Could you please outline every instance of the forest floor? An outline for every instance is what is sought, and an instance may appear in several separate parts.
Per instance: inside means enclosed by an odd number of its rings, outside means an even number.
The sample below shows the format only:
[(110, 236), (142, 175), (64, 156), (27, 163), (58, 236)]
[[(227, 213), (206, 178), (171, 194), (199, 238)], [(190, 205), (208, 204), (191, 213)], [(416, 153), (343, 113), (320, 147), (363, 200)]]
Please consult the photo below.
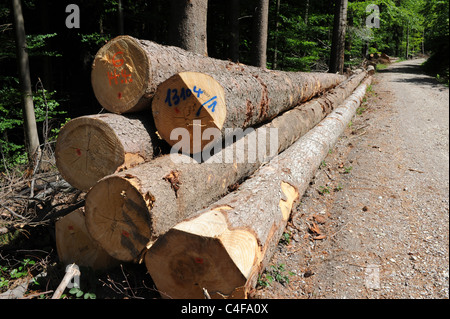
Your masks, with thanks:
[(323, 163), (294, 213), (276, 253), (260, 279), (260, 286), (253, 294), (253, 298), (346, 299), (400, 299), (423, 298), (436, 299), (449, 298), (449, 89), (421, 72), (420, 65), (426, 60), (418, 59), (393, 64), (376, 74), (371, 89), (357, 115)]

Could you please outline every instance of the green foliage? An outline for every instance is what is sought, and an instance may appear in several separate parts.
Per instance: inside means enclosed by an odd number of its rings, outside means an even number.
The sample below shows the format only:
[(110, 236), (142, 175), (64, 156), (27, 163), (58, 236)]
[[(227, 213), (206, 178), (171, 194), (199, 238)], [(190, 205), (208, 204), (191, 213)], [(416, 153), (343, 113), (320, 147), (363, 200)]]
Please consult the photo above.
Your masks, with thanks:
[(291, 233), (289, 232), (284, 232), (279, 242), (280, 244), (285, 245), (289, 245), (291, 240)]
[[(17, 264), (12, 266), (0, 265), (0, 291), (7, 290), (11, 282), (17, 279), (23, 278), (29, 276), (30, 270), (37, 264), (33, 259), (26, 258), (22, 260)], [(33, 281), (34, 284), (39, 284), (35, 281)]]
[(285, 264), (280, 264), (278, 265), (272, 265), (262, 274), (258, 277), (258, 281), (257, 282), (258, 286), (263, 287), (268, 287), (275, 281), (283, 285), (289, 284), (290, 280), (290, 277), (295, 275), (296, 274), (292, 272), (287, 270)]
[[(18, 86), (18, 79), (14, 77), (6, 77), (2, 79), (5, 85), (0, 88), (0, 93), (3, 98), (0, 101), (0, 140), (1, 154), (5, 163), (0, 168), (0, 172), (5, 169), (4, 165), (6, 164), (6, 168), (10, 169), (27, 163), (27, 156), (24, 145), (23, 126), (23, 118), (21, 104), (21, 97)], [(39, 90), (33, 94), (33, 98), (35, 109), (36, 123), (43, 123), (46, 121), (50, 123), (67, 112), (59, 110), (59, 103), (54, 99), (55, 91), (51, 92), (44, 90)], [(54, 134), (60, 131), (53, 129), (50, 133), (49, 140), (54, 140)]]
[(329, 194), (331, 193), (331, 188), (327, 186), (319, 186), (318, 192), (322, 195)]
[(69, 294), (70, 294), (79, 299), (80, 299), (83, 297), (85, 299), (96, 299), (96, 294), (91, 292), (84, 292), (78, 287), (74, 287), (69, 290)]
[[(278, 32), (274, 27), (270, 28), (269, 49), (269, 67), (273, 67), (274, 62), (271, 58), (274, 54), (275, 49), (274, 47), (276, 38), (277, 53), (278, 57), (277, 62), (277, 69), (289, 71), (298, 71), (325, 70), (329, 56), (329, 50), (331, 46), (330, 35), (333, 18), (332, 14), (327, 12), (308, 15), (308, 21), (306, 21), (306, 8), (298, 5), (294, 5), (291, 1), (281, 1), (280, 10), (278, 20)], [(275, 10), (271, 14), (275, 16)]]

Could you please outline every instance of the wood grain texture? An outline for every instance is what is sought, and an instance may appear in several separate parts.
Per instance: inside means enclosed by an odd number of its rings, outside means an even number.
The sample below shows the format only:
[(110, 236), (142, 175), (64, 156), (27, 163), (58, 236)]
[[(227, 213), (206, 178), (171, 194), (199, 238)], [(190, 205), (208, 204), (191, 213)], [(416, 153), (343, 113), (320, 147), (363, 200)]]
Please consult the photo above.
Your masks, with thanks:
[(55, 224), (55, 232), (58, 257), (63, 264), (67, 265), (75, 263), (79, 266), (89, 267), (95, 270), (103, 270), (114, 267), (119, 262), (109, 255), (92, 239), (87, 230), (85, 223), (84, 209), (81, 208), (61, 218)]
[(154, 135), (154, 123), (145, 115), (130, 115), (124, 116), (108, 113), (104, 114), (83, 116), (69, 121), (61, 130), (58, 137), (55, 150), (56, 164), (63, 178), (73, 186), (86, 192), (100, 179), (115, 172), (120, 171), (151, 160), (158, 151), (154, 149), (164, 144)]

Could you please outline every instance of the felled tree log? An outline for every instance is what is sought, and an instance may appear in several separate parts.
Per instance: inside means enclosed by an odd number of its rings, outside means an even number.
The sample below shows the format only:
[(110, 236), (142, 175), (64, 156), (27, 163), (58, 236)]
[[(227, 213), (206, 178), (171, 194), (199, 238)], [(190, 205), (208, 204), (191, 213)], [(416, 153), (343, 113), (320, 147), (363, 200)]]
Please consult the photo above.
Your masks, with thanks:
[[(92, 67), (91, 82), (96, 98), (104, 108), (114, 113), (136, 112), (145, 109), (149, 109), (151, 105), (151, 100), (155, 93), (158, 86), (175, 74), (186, 71), (209, 72), (240, 72), (249, 73), (258, 78), (263, 86), (268, 84), (264, 76), (271, 74), (277, 74), (276, 81), (291, 82), (286, 84), (294, 87), (298, 85), (287, 77), (282, 77), (281, 74), (291, 74), (287, 72), (275, 72), (222, 60), (212, 58), (186, 51), (176, 47), (158, 45), (150, 41), (136, 39), (129, 36), (120, 36), (111, 40), (98, 51)], [(252, 107), (266, 107), (267, 102)], [(304, 73), (305, 78), (310, 73)], [(298, 99), (292, 96), (293, 101)], [(333, 77), (341, 79), (338, 75)]]
[[(282, 112), (292, 108), (302, 102), (309, 100), (318, 94), (337, 85), (345, 80), (344, 76), (322, 73), (282, 72), (247, 67), (240, 72), (221, 71), (199, 72), (180, 72), (159, 85), (152, 103), (152, 110), (156, 127), (161, 137), (171, 145), (184, 142), (183, 151), (192, 154), (200, 152), (213, 138), (202, 138), (203, 132), (212, 128), (220, 133), (219, 137), (225, 136), (225, 129), (246, 128), (270, 120)], [(179, 138), (174, 130), (179, 128), (188, 130), (190, 138), (188, 142), (184, 137)], [(194, 137), (194, 131), (196, 126), (200, 127), (199, 133)], [(193, 122), (199, 120), (198, 124)]]
[(74, 263), (80, 266), (90, 267), (95, 270), (102, 270), (110, 268), (118, 264), (118, 261), (113, 258), (109, 255), (99, 246), (93, 241), (88, 232), (85, 223), (84, 209), (81, 208), (59, 219), (55, 224), (55, 231), (57, 251), (60, 261), (66, 265)]
[(174, 227), (156, 241), (145, 255), (145, 260), (148, 271), (162, 296), (176, 299), (193, 298), (203, 298), (203, 289), (207, 290), (211, 298), (245, 298), (251, 288), (255, 286), (259, 273), (267, 266), (287, 223), (294, 203), (302, 196), (319, 166), (354, 115), (364, 96), (371, 79), (369, 77), (355, 92), (349, 99), (329, 116), (285, 151), (260, 169), (253, 177), (245, 181), (236, 192), (229, 194), (207, 208), (191, 216)]
[(155, 135), (153, 121), (144, 115), (132, 115), (124, 116), (109, 113), (96, 115), (83, 116), (69, 121), (61, 130), (58, 137), (55, 150), (56, 164), (63, 178), (74, 187), (84, 191), (88, 190), (99, 180), (103, 177), (151, 160), (157, 152), (156, 148), (163, 144)]
[[(304, 104), (283, 114), (266, 124), (208, 158), (201, 164), (193, 163), (191, 157), (175, 154), (160, 157), (131, 169), (105, 177), (90, 190), (86, 197), (86, 221), (88, 230), (92, 237), (114, 258), (125, 261), (138, 260), (140, 256), (155, 240), (188, 215), (205, 207), (224, 195), (238, 183), (255, 172), (265, 162), (291, 145), (315, 125), (337, 105), (350, 95), (366, 74), (362, 73), (353, 77), (329, 93), (317, 99)], [(279, 142), (269, 143), (274, 133)]]

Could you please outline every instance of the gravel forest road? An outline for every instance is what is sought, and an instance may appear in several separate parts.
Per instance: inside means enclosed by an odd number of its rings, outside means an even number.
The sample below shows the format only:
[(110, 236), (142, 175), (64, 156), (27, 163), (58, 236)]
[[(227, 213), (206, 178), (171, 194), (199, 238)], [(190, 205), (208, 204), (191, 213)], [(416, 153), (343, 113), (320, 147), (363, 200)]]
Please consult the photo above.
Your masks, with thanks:
[(297, 207), (287, 228), (285, 240), (281, 242), (275, 255), (260, 280), (260, 286), (254, 293), (254, 298), (375, 299), (381, 298), (398, 299), (438, 299), (449, 298), (449, 89), (421, 72), (420, 65), (426, 60), (418, 59), (393, 64), (374, 76), (374, 81), (365, 101), (347, 130), (322, 164), (308, 190)]

